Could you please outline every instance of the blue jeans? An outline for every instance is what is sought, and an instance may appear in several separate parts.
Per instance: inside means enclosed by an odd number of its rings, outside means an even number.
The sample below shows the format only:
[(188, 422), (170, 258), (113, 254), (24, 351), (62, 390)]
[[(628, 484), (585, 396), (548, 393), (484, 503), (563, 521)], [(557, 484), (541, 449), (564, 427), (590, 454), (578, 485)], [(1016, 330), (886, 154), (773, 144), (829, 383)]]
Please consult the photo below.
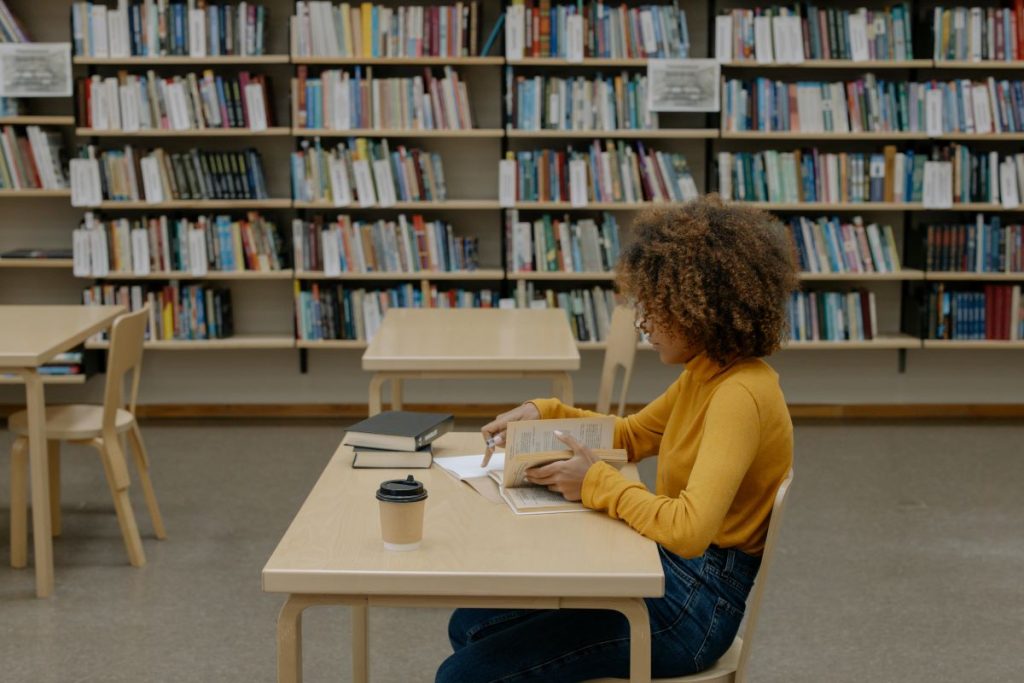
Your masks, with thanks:
[[(568, 683), (603, 677), (629, 677), (629, 625), (623, 614), (608, 610), (517, 610), (461, 609), (455, 611), (449, 623), (449, 638), (455, 652), (443, 662), (436, 676), (436, 683), (510, 683), (516, 681), (539, 681)], [(747, 598), (761, 560), (736, 550), (711, 547), (703, 556), (687, 560), (658, 546), (666, 582), (664, 597), (645, 600), (650, 616), (652, 668), (653, 677), (670, 677), (694, 673), (710, 667), (731, 645), (741, 622)]]

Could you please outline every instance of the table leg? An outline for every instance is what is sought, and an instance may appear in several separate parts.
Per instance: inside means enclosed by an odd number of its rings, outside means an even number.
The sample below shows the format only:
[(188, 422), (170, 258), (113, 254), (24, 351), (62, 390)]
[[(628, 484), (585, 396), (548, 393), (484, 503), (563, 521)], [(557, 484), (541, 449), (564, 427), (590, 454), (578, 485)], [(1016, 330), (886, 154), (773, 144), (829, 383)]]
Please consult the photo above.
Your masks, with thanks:
[(380, 413), (382, 409), (382, 397), (383, 385), (386, 379), (380, 373), (376, 373), (370, 378), (369, 388), (368, 405), (369, 409), (368, 412), (370, 417), (374, 416)]
[(403, 410), (403, 385), (401, 377), (392, 377), (390, 381), (391, 389), (391, 410)]
[(351, 609), (352, 631), (351, 637), (352, 651), (352, 661), (353, 683), (367, 683), (369, 679), (368, 658), (368, 606), (365, 602), (361, 604), (352, 604)]
[(574, 406), (574, 401), (573, 382), (572, 377), (568, 372), (564, 372), (554, 378), (553, 385), (554, 392), (559, 396), (562, 403), (568, 406)]
[(54, 585), (49, 490), (49, 476), (48, 453), (45, 424), (45, 406), (43, 380), (34, 369), (21, 370), (26, 389), (27, 419), (29, 446), (30, 478), (36, 584), (36, 593), (39, 598), (49, 597), (53, 593)]
[(606, 599), (578, 598), (564, 598), (559, 601), (562, 608), (615, 610), (621, 613), (627, 618), (630, 628), (630, 669), (629, 680), (633, 683), (651, 683), (651, 639), (649, 615), (644, 599), (638, 598)]
[(290, 595), (279, 613), (277, 631), (277, 651), (278, 683), (302, 683), (302, 611), (311, 604), (302, 596)]

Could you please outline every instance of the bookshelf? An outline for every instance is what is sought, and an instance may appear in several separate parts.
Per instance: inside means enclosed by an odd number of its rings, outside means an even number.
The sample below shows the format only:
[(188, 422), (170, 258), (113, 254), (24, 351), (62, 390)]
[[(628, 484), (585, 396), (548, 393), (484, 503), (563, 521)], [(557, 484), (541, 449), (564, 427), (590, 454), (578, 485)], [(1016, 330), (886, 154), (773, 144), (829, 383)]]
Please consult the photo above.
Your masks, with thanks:
[(148, 67), (155, 66), (242, 66), (281, 65), (288, 64), (290, 60), (288, 54), (272, 54), (270, 55), (226, 56), (192, 57), (188, 56), (145, 56), (123, 57), (96, 57), (74, 56), (72, 62), (76, 66), (119, 67), (142, 66)]
[(76, 128), (75, 133), (78, 137), (112, 137), (128, 139), (133, 138), (229, 138), (276, 137), (287, 137), (293, 133), (289, 127), (270, 127), (262, 130), (253, 130), (246, 128), (213, 128), (182, 130), (158, 129), (146, 129), (128, 132), (120, 130), (112, 130), (85, 128)]

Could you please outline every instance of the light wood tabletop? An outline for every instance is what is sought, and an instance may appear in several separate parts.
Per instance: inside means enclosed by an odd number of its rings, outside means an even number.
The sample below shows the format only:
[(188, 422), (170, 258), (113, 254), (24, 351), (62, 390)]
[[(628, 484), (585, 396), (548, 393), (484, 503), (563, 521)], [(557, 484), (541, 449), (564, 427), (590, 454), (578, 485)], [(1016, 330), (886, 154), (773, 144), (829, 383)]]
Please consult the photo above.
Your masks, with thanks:
[(376, 335), (363, 355), (362, 366), (365, 371), (519, 371), (528, 370), (571, 371), (579, 369), (580, 357), (564, 311), (556, 309), (421, 309), (401, 308), (388, 311)]
[(120, 306), (90, 306), (72, 305), (36, 306), (32, 305), (14, 306), (0, 306), (0, 367), (38, 367), (55, 355), (82, 342), (99, 331), (109, 327), (114, 318), (126, 310)]
[[(597, 512), (518, 516), (505, 504), (492, 502), (436, 466), (426, 470), (353, 469), (351, 448), (340, 445), (261, 573), (264, 591), (289, 594), (278, 621), (278, 681), (301, 681), (301, 613), (311, 605), (346, 605), (353, 609), (353, 681), (367, 680), (367, 610), (371, 606), (554, 608), (616, 609), (627, 616), (632, 630), (631, 677), (637, 681), (650, 680), (650, 640), (648, 616), (643, 598), (663, 595), (664, 579), (656, 545), (622, 523)], [(411, 472), (428, 490), (422, 546), (410, 552), (386, 551), (381, 540), (376, 490), (383, 480), (406, 477)], [(480, 433), (450, 433), (435, 442), (435, 457), (483, 453)]]

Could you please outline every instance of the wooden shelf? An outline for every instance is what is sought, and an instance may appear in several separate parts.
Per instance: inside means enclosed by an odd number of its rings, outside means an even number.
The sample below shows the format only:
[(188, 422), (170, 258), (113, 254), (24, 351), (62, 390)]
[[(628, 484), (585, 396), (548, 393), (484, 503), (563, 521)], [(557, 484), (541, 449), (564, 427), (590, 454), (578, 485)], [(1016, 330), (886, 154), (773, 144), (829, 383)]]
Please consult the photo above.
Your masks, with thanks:
[(59, 189), (55, 190), (49, 189), (0, 189), (0, 199), (5, 198), (31, 198), (35, 199), (46, 198), (70, 198), (71, 194), (71, 189)]
[(925, 349), (976, 350), (1017, 350), (1024, 349), (1024, 341), (1018, 340), (941, 340), (925, 339), (923, 343)]
[(1015, 70), (1024, 69), (1024, 61), (1019, 60), (1013, 61), (991, 60), (974, 61), (952, 60), (934, 60), (931, 68), (940, 69), (948, 68), (957, 69), (973, 69), (996, 70)]
[(73, 259), (32, 259), (0, 258), (0, 269), (71, 269), (73, 266)]
[(969, 281), (986, 282), (997, 281), (1024, 282), (1024, 272), (953, 272), (931, 271), (924, 273), (924, 279), (930, 281)]
[(577, 341), (576, 344), (579, 351), (588, 351), (607, 350), (607, 341)]
[(663, 129), (603, 130), (530, 130), (508, 129), (507, 136), (512, 139), (713, 139), (719, 137), (719, 131), (715, 129), (703, 128), (681, 129), (661, 128)]
[(505, 57), (376, 57), (300, 56), (292, 54), (291, 63), (298, 65), (375, 65), (420, 66), (502, 66), (505, 62)]
[(564, 58), (542, 57), (526, 57), (516, 60), (508, 60), (508, 66), (559, 66), (568, 67), (572, 66), (579, 67), (609, 66), (626, 67), (646, 67), (648, 60), (644, 58), (585, 58), (581, 61), (570, 61)]
[(80, 137), (155, 138), (162, 138), (181, 137), (185, 138), (206, 137), (214, 138), (229, 137), (281, 137), (290, 135), (291, 129), (287, 127), (273, 127), (258, 131), (254, 131), (247, 128), (215, 128), (180, 130), (160, 129), (144, 129), (136, 131), (112, 130), (101, 130), (89, 128), (76, 128), (75, 134)]
[[(87, 376), (83, 374), (75, 375), (42, 375), (43, 385), (80, 385), (86, 382)], [(0, 373), (0, 385), (19, 385), (25, 383), (21, 377), (10, 376)]]
[(210, 271), (205, 275), (194, 275), (186, 271), (155, 272), (148, 275), (137, 275), (133, 273), (122, 273), (112, 272), (104, 276), (88, 276), (89, 279), (112, 281), (128, 281), (132, 280), (145, 281), (186, 280), (290, 280), (294, 279), (294, 271), (289, 269), (278, 271)]
[(921, 339), (912, 336), (900, 334), (892, 336), (883, 336), (872, 340), (856, 341), (788, 341), (784, 343), (783, 350), (871, 350), (916, 349), (921, 348)]
[(773, 62), (764, 64), (753, 61), (737, 61), (722, 63), (722, 69), (737, 68), (756, 69), (896, 69), (931, 68), (934, 63), (932, 59), (913, 59), (911, 60), (869, 60), (865, 61), (843, 60), (806, 60), (800, 63), (783, 63)]
[(901, 269), (900, 271), (888, 273), (846, 273), (823, 273), (801, 272), (800, 279), (804, 281), (850, 281), (854, 282), (883, 281), (897, 281), (920, 280), (924, 279), (924, 271), (917, 269)]
[(787, 140), (831, 141), (917, 141), (922, 140), (945, 141), (1024, 141), (1024, 133), (946, 133), (936, 136), (930, 136), (924, 132), (893, 131), (889, 132), (830, 132), (780, 131), (721, 131), (721, 140), (760, 140), (764, 141)]
[(583, 206), (574, 206), (570, 201), (558, 201), (526, 202), (520, 201), (510, 208), (525, 210), (558, 210), (563, 211), (576, 210), (580, 211), (593, 210), (622, 211), (637, 211), (652, 207), (667, 207), (681, 202), (593, 202)]
[[(241, 335), (222, 339), (200, 340), (167, 340), (145, 341), (144, 348), (151, 350), (165, 350), (172, 351), (195, 350), (250, 350), (273, 349), (286, 349), (295, 348), (295, 341), (292, 337), (280, 336)], [(84, 348), (91, 349), (105, 349), (109, 347), (109, 341), (87, 342)]]
[(377, 205), (366, 207), (355, 204), (339, 207), (330, 202), (312, 202), (298, 201), (294, 202), (294, 208), (301, 209), (314, 209), (340, 211), (391, 210), (485, 210), (502, 208), (497, 200), (485, 199), (481, 200), (465, 199), (455, 199), (457, 200), (409, 202), (398, 202), (391, 206), (385, 207)]
[(435, 281), (447, 280), (454, 281), (492, 281), (504, 279), (504, 271), (500, 269), (478, 269), (473, 271), (436, 271), (398, 272), (345, 273), (328, 276), (322, 271), (297, 271), (296, 278), (300, 280), (341, 280), (364, 281), (378, 280), (393, 281), (418, 281), (422, 280)]
[(352, 350), (359, 350), (367, 348), (368, 344), (367, 340), (296, 340), (296, 347), (300, 349), (310, 349), (333, 350), (343, 349)]
[(482, 128), (464, 129), (380, 129), (366, 128), (339, 130), (335, 129), (314, 129), (292, 128), (291, 135), (297, 137), (381, 137), (404, 138), (416, 138), (493, 139), (500, 139), (504, 132), (500, 129), (486, 129)]
[(126, 57), (95, 57), (77, 56), (73, 57), (73, 65), (112, 66), (184, 65), (208, 66), (213, 65), (238, 65), (243, 66), (277, 64), (289, 64), (289, 55), (283, 54), (274, 55), (192, 57), (188, 56)]
[(963, 203), (955, 204), (950, 208), (929, 208), (920, 203), (880, 202), (852, 202), (842, 203), (808, 202), (786, 203), (760, 202), (737, 202), (736, 203), (772, 211), (826, 211), (863, 212), (892, 211), (931, 212), (981, 212), (1024, 211), (1024, 205), (1013, 209), (1005, 209), (1001, 204), (985, 203)]
[(28, 125), (51, 126), (73, 126), (75, 122), (73, 116), (28, 115), (19, 115), (15, 116), (0, 117), (0, 125)]
[(551, 281), (560, 280), (572, 281), (576, 280), (599, 281), (610, 281), (615, 279), (615, 272), (572, 272), (550, 271), (526, 271), (514, 272), (508, 272), (508, 280)]
[(171, 210), (175, 209), (190, 210), (214, 210), (221, 209), (225, 210), (236, 209), (240, 210), (257, 209), (278, 209), (291, 208), (292, 204), (291, 199), (276, 199), (220, 200), (176, 200), (157, 203), (149, 203), (145, 201), (103, 201), (98, 208), (112, 210)]

